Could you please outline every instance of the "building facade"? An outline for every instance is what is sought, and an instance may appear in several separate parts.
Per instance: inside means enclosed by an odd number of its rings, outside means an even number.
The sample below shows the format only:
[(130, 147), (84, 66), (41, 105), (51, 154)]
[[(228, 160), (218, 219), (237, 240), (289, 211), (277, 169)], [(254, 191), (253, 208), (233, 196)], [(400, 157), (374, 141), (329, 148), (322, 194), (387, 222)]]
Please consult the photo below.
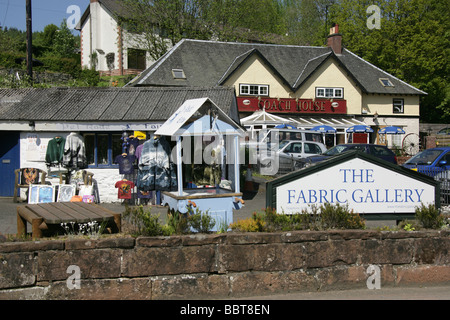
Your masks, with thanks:
[[(401, 136), (392, 136), (387, 137), (377, 135), (378, 130), (387, 126), (399, 126), (407, 133), (419, 134), (419, 98), (426, 93), (404, 82), (364, 60), (342, 46), (342, 38), (337, 25), (331, 28), (327, 47), (315, 47), (221, 42), (192, 40), (183, 40), (164, 56), (133, 80), (130, 86), (219, 86), (235, 88), (241, 122), (248, 130), (257, 130), (269, 123), (252, 120), (255, 112), (263, 112), (280, 118), (299, 128), (310, 129), (319, 125), (328, 125), (337, 129), (338, 144), (347, 141), (345, 130), (353, 125), (362, 124), (370, 126), (374, 131), (370, 136), (370, 143), (387, 143), (391, 146), (401, 147)], [(271, 121), (270, 126), (278, 124)]]
[[(60, 88), (0, 89), (0, 135), (3, 142), (0, 147), (0, 174), (2, 181), (0, 188), (0, 196), (8, 197), (13, 195), (15, 174), (14, 170), (21, 168), (37, 168), (47, 172), (48, 181), (56, 184), (60, 183), (58, 173), (67, 169), (63, 162), (49, 167), (46, 157), (50, 141), (57, 137), (67, 139), (70, 134), (80, 137), (85, 152), (86, 162), (84, 169), (93, 174), (94, 189), (99, 202), (114, 202), (121, 201), (114, 183), (125, 178), (133, 180), (136, 176), (126, 176), (120, 173), (116, 158), (123, 153), (124, 135), (144, 134), (145, 138), (139, 140), (140, 145), (150, 139), (155, 131), (188, 99), (208, 97), (235, 122), (239, 123), (235, 94), (231, 88)], [(22, 198), (24, 198), (25, 189), (22, 189)], [(169, 139), (168, 143), (175, 144)]]
[(151, 65), (154, 61), (145, 49), (143, 36), (130, 32), (118, 23), (118, 18), (127, 16), (127, 10), (119, 0), (91, 0), (90, 4), (83, 14), (76, 29), (80, 31), (81, 47), (81, 62), (82, 68), (94, 68), (104, 75), (117, 75), (138, 74)]

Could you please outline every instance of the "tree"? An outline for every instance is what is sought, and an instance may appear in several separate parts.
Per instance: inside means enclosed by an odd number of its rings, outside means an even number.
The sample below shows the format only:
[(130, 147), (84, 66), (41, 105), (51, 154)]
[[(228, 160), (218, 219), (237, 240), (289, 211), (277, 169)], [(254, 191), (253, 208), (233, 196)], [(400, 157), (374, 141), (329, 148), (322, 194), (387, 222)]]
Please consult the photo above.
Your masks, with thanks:
[[(330, 9), (330, 20), (339, 24), (340, 31), (343, 35), (343, 45), (353, 52), (377, 66), (410, 84), (428, 93), (428, 95), (421, 98), (421, 122), (449, 122), (450, 118), (449, 91), (448, 77), (449, 71), (450, 42), (449, 37), (450, 23), (445, 12), (448, 12), (448, 2), (444, 0), (383, 0), (373, 1), (339, 0)], [(370, 16), (367, 12), (367, 8), (375, 2), (381, 10), (380, 28), (368, 29), (367, 20)], [(443, 118), (443, 114), (448, 116)]]
[(128, 31), (128, 42), (135, 43), (148, 51), (153, 59), (157, 59), (183, 38), (200, 39), (214, 39), (224, 41), (244, 41), (255, 40), (263, 34), (285, 34), (286, 30), (283, 15), (283, 5), (276, 0), (150, 0), (123, 0), (123, 7), (126, 8), (118, 18), (119, 22), (124, 29)]
[(65, 57), (69, 58), (73, 55), (76, 45), (75, 38), (68, 27), (65, 18), (59, 28), (54, 34), (53, 46), (53, 50), (55, 54), (61, 57)]

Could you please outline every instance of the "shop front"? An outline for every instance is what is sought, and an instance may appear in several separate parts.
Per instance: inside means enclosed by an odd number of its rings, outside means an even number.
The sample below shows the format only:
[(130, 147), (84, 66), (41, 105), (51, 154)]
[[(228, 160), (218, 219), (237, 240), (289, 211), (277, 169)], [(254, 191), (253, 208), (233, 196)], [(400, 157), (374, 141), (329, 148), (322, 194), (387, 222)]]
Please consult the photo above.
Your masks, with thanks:
[[(140, 203), (157, 202), (156, 191), (140, 194), (136, 186), (138, 182), (139, 149), (154, 136), (154, 132), (167, 120), (186, 99), (207, 96), (211, 97), (221, 109), (234, 120), (238, 122), (234, 90), (222, 88), (200, 89), (180, 88), (75, 88), (52, 88), (50, 89), (28, 89), (0, 90), (0, 130), (5, 140), (10, 141), (2, 159), (9, 174), (4, 176), (3, 183), (12, 187), (0, 196), (12, 197), (15, 183), (14, 174), (15, 170), (25, 168), (34, 168), (46, 172), (44, 184), (55, 186), (76, 181), (78, 192), (80, 186), (89, 185), (91, 194), (96, 202), (121, 202)], [(27, 189), (21, 188), (18, 196), (24, 201), (28, 200)], [(175, 141), (168, 138), (169, 148), (175, 147)], [(125, 180), (130, 182), (129, 187), (122, 185)], [(64, 156), (73, 155), (70, 159)]]

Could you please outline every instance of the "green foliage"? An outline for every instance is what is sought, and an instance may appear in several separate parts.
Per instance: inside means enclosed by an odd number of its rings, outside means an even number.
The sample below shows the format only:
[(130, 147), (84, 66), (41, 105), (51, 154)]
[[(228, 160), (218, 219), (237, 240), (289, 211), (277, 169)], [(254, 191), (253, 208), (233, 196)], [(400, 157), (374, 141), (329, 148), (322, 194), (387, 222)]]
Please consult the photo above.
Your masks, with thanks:
[(189, 206), (188, 209), (188, 215), (189, 223), (192, 228), (198, 232), (202, 233), (206, 233), (210, 232), (213, 227), (215, 226), (215, 222), (214, 218), (209, 215), (207, 210), (204, 214), (197, 208), (195, 209), (195, 213), (191, 206)]
[(444, 226), (445, 222), (445, 218), (435, 206), (431, 204), (427, 206), (422, 203), (420, 207), (416, 207), (415, 214), (416, 219), (419, 221), (424, 228), (434, 229), (438, 229)]
[(66, 58), (71, 56), (74, 52), (75, 46), (75, 38), (70, 30), (67, 25), (67, 24), (65, 19), (61, 24), (60, 28), (54, 32), (53, 47), (53, 51), (57, 56)]
[(159, 215), (152, 215), (150, 210), (145, 210), (143, 206), (132, 207), (126, 206), (125, 211), (123, 215), (124, 220), (128, 222), (130, 226), (130, 233), (134, 235), (156, 236), (163, 235), (163, 229), (159, 222)]
[[(416, 87), (425, 91), (429, 94), (421, 99), (421, 121), (426, 122), (440, 121), (444, 123), (450, 120), (449, 90), (448, 77), (450, 67), (448, 63), (450, 54), (450, 21), (443, 12), (448, 12), (448, 0), (382, 0), (378, 1), (366, 0), (362, 1), (352, 0), (340, 0), (330, 7), (329, 21), (339, 23), (339, 30), (343, 35), (343, 45), (353, 52), (382, 69)], [(367, 8), (375, 3), (381, 10), (380, 29), (368, 29), (366, 22), (370, 15), (366, 13)], [(443, 111), (436, 112), (436, 107)]]
[(364, 222), (359, 215), (354, 213), (353, 210), (348, 209), (348, 205), (342, 206), (338, 204), (334, 205), (326, 203), (320, 207), (321, 225), (323, 229), (360, 229), (364, 228)]
[(240, 220), (230, 225), (232, 230), (246, 232), (264, 232), (299, 230), (317, 230), (340, 229), (365, 229), (365, 221), (357, 214), (356, 214), (346, 206), (334, 205), (328, 203), (319, 207), (315, 206), (311, 207), (311, 213), (305, 210), (301, 213), (295, 214), (278, 214), (275, 210), (268, 208), (259, 213), (255, 212), (251, 218)]
[(168, 218), (167, 222), (168, 228), (173, 234), (185, 234), (189, 232), (189, 221), (186, 215), (183, 214), (178, 211), (172, 210), (168, 213)]
[(88, 68), (84, 69), (80, 72), (79, 81), (79, 83), (83, 86), (94, 87), (98, 85), (100, 81), (100, 77), (99, 72), (94, 69), (86, 69)]

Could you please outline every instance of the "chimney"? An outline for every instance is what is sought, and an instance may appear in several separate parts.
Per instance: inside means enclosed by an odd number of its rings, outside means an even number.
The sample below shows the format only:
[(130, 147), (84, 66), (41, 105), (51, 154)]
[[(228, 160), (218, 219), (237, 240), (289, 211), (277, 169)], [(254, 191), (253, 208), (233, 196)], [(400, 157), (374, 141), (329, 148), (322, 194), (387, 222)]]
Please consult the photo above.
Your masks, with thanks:
[(327, 46), (331, 48), (335, 54), (342, 54), (342, 36), (339, 32), (339, 28), (338, 24), (333, 23), (330, 29), (330, 34), (327, 38)]

